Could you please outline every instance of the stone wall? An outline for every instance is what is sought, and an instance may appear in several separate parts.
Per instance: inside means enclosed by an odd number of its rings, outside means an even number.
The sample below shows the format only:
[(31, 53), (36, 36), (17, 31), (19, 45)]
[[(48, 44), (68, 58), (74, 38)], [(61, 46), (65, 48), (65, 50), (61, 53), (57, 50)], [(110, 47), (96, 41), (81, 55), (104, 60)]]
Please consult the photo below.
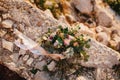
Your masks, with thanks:
[[(35, 55), (28, 51), (21, 49), (14, 44), (14, 39), (15, 41), (16, 37), (13, 33), (14, 33), (14, 29), (17, 29), (27, 36), (31, 39), (35, 41), (39, 38), (46, 32), (48, 28), (51, 28), (56, 29), (58, 25), (61, 25), (71, 27), (65, 19), (63, 16), (61, 19), (57, 20), (45, 11), (43, 11), (39, 9), (34, 5), (25, 0), (0, 0), (0, 61), (4, 64), (10, 69), (17, 72), (20, 75), (24, 77), (28, 80), (60, 80), (61, 76), (65, 78), (64, 74), (61, 71), (56, 65), (59, 63), (50, 58), (48, 58), (44, 56)], [(73, 80), (74, 78), (79, 80), (81, 77), (81, 80), (84, 76), (83, 77), (74, 75), (75, 74), (70, 75), (72, 73), (76, 72), (77, 71), (76, 67), (80, 64), (83, 66), (88, 67), (93, 67), (96, 69), (96, 80), (101, 80), (101, 75), (105, 72), (102, 72), (102, 70), (111, 69), (113, 65), (118, 64), (119, 64), (120, 54), (117, 52), (106, 46), (109, 42), (111, 38), (109, 39), (111, 33), (113, 29), (115, 33), (114, 37), (115, 37), (114, 41), (118, 41), (119, 42), (119, 31), (118, 24), (116, 24), (118, 20), (114, 20), (113, 15), (112, 15), (104, 10), (99, 6), (96, 3), (95, 7), (91, 4), (90, 5), (90, 0), (84, 4), (88, 5), (89, 6), (85, 6), (90, 8), (95, 8), (96, 14), (98, 22), (97, 26), (92, 27), (85, 25), (87, 24), (80, 23), (83, 27), (84, 28), (80, 30), (81, 33), (88, 34), (92, 32), (93, 29), (95, 31), (95, 35), (92, 39), (91, 37), (91, 41), (89, 44), (91, 45), (90, 49), (85, 49), (86, 51), (90, 56), (87, 62), (85, 62), (76, 58), (70, 59), (66, 61), (68, 62), (72, 62), (72, 64), (78, 64), (72, 68), (66, 69), (66, 70), (65, 74), (69, 74), (68, 80)], [(91, 15), (92, 11), (91, 9), (82, 12), (85, 14)], [(97, 40), (102, 39), (100, 38), (105, 39), (104, 41), (100, 43), (95, 40), (96, 38), (96, 34), (98, 38)], [(93, 76), (90, 79), (87, 75), (85, 79), (86, 80), (94, 80), (95, 76)], [(78, 10), (82, 13), (81, 7), (80, 10), (78, 4), (74, 3), (74, 4)], [(84, 2), (83, 0), (75, 0), (75, 2), (83, 1)], [(45, 71), (46, 67), (47, 67), (48, 71)], [(91, 74), (95, 74), (91, 70)], [(38, 73), (34, 74), (36, 70), (37, 72)], [(83, 7), (85, 5), (80, 5)], [(118, 33), (116, 33), (116, 29), (117, 31)], [(110, 26), (110, 28), (107, 27)]]

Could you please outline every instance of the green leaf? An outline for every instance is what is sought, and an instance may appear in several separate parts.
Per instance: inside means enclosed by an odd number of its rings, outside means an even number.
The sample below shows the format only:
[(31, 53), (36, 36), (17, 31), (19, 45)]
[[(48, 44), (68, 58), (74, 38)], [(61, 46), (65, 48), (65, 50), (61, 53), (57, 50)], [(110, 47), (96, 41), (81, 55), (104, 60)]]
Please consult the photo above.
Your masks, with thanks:
[(54, 42), (56, 41), (58, 37), (59, 36), (55, 35), (52, 41), (52, 43), (56, 43)]
[(64, 29), (63, 28), (63, 33), (67, 34), (68, 32), (68, 27)]
[(34, 68), (31, 70), (29, 71), (33, 74), (36, 74), (38, 70), (39, 69), (34, 69)]
[(44, 67), (43, 65), (43, 71), (49, 71), (48, 67), (47, 66), (46, 64)]
[(90, 48), (90, 45), (88, 44), (85, 45), (86, 48)]
[(45, 0), (40, 0), (39, 3), (39, 4), (43, 9), (44, 7)]
[(57, 39), (60, 44), (63, 44), (62, 38), (60, 37), (57, 38)]

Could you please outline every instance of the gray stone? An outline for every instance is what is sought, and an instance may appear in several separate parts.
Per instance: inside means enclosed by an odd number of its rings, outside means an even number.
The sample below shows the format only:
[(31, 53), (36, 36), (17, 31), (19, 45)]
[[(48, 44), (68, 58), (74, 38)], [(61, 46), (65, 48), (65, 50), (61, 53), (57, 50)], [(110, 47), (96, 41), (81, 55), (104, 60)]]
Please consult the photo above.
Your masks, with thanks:
[(33, 54), (34, 59), (35, 58), (38, 58), (40, 56), (36, 54)]
[(13, 22), (14, 21), (9, 20), (6, 20), (2, 21), (2, 26), (5, 28), (12, 28)]
[(97, 34), (98, 33), (103, 31), (102, 26), (97, 26), (95, 30), (96, 30)]
[(19, 54), (17, 53), (12, 53), (14, 54), (10, 55), (10, 59), (11, 58), (13, 62), (17, 62), (18, 60)]
[(0, 18), (0, 23), (2, 20), (0, 16)]
[(31, 66), (31, 65), (34, 60), (33, 58), (29, 58), (26, 63), (27, 65)]
[(6, 13), (8, 14), (4, 14), (2, 15), (3, 19), (9, 18), (10, 16), (10, 14)]
[(54, 71), (55, 69), (56, 64), (53, 60), (49, 65), (47, 65), (49, 71)]
[(108, 33), (102, 32), (98, 33), (96, 36), (96, 40), (105, 45), (108, 45), (109, 39), (108, 35), (106, 34)]
[(0, 37), (2, 37), (7, 33), (5, 31), (1, 30), (0, 31)]
[(34, 80), (50, 80), (50, 75), (49, 77), (48, 73), (44, 72), (37, 72), (35, 76), (34, 75)]
[(25, 25), (23, 24), (19, 24), (20, 29), (23, 31), (25, 30)]
[(89, 49), (85, 49), (86, 53), (90, 56), (89, 57), (87, 62), (83, 61), (81, 61), (81, 65), (88, 67), (103, 68), (112, 68), (113, 65), (118, 64), (120, 63), (119, 61), (120, 57), (120, 54), (114, 50), (110, 48), (109, 48), (106, 46), (92, 39), (91, 39), (90, 43), (89, 41), (90, 47)]
[(80, 76), (75, 79), (77, 80), (90, 80), (86, 77), (84, 76)]
[(93, 38), (95, 35), (95, 33), (91, 30), (87, 27), (89, 26), (84, 25), (86, 24), (80, 23), (79, 24), (72, 26), (74, 27), (79, 26), (80, 28), (79, 33), (78, 33), (75, 35), (79, 34), (78, 35), (82, 34), (87, 35)]
[(54, 18), (54, 17), (50, 10), (48, 9), (44, 11), (48, 16)]
[(40, 61), (45, 57), (41, 55), (39, 58), (39, 62)]
[(117, 42), (118, 44), (120, 41), (120, 36), (118, 36), (117, 34), (113, 36), (113, 40)]
[(19, 54), (20, 55), (25, 55), (26, 51), (27, 50), (20, 49)]
[(97, 68), (96, 71), (95, 75), (96, 73), (96, 80), (105, 80), (106, 78), (106, 74), (104, 70), (105, 69)]
[(25, 55), (23, 58), (23, 61), (27, 61), (29, 57), (29, 55)]
[(5, 40), (6, 39), (2, 39), (2, 44), (3, 48), (4, 48), (12, 52), (13, 52), (13, 43)]
[(35, 68), (42, 70), (43, 70), (44, 66), (48, 64), (47, 63), (44, 59), (43, 61), (36, 63)]
[(109, 15), (109, 13), (102, 11), (97, 14), (98, 18), (98, 21), (99, 25), (106, 26), (104, 27), (108, 27), (112, 26), (112, 23), (113, 19), (111, 15)]
[(113, 25), (113, 21), (114, 17), (113, 17), (112, 13), (110, 13), (108, 9), (103, 5), (105, 4), (100, 1), (96, 0), (95, 0), (95, 5), (96, 17), (98, 20), (98, 24), (106, 27), (111, 27)]
[(19, 68), (17, 66), (14, 62), (8, 62), (10, 63), (4, 62), (5, 65), (11, 70), (15, 71), (19, 71)]
[(88, 14), (92, 14), (91, 13), (93, 9), (93, 6), (91, 2), (91, 0), (73, 0), (73, 3), (76, 8), (82, 13)]

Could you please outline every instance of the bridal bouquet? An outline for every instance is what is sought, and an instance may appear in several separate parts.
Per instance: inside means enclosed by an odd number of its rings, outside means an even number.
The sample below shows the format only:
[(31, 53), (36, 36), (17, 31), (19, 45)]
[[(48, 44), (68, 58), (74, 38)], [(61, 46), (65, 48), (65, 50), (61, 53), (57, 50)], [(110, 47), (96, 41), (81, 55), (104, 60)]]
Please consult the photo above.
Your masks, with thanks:
[(91, 40), (89, 39), (85, 39), (84, 35), (82, 34), (78, 36), (79, 35), (75, 35), (80, 32), (78, 32), (80, 28), (80, 27), (75, 28), (77, 29), (69, 28), (62, 28), (62, 26), (58, 26), (60, 27), (55, 31), (51, 30), (53, 29), (48, 29), (48, 33), (47, 31), (43, 36), (41, 40), (41, 46), (43, 47), (48, 51), (52, 53), (58, 53), (63, 55), (67, 58), (69, 58), (75, 56), (80, 56), (81, 59), (87, 60), (89, 56), (84, 50), (84, 48), (88, 48), (91, 46), (87, 43)]

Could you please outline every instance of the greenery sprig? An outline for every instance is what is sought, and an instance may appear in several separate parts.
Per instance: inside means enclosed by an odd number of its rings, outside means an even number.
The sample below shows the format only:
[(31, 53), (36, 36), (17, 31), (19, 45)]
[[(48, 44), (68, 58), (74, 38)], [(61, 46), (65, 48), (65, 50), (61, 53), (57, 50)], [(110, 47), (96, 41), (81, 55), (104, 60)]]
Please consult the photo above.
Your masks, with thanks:
[(50, 29), (49, 28), (47, 33), (46, 31), (46, 34), (42, 37), (41, 42), (41, 46), (43, 47), (48, 51), (52, 53), (57, 53), (62, 54), (67, 58), (69, 58), (76, 55), (81, 57), (82, 59), (87, 60), (89, 56), (90, 55), (87, 55), (84, 49), (84, 48), (88, 48), (91, 46), (87, 43), (91, 40), (90, 39), (86, 40), (83, 34), (79, 35), (81, 36), (77, 36), (76, 33), (78, 33), (79, 28), (80, 29), (79, 25), (77, 29), (70, 28), (70, 30), (68, 27), (64, 28), (61, 26), (59, 26), (59, 27), (55, 32)]

